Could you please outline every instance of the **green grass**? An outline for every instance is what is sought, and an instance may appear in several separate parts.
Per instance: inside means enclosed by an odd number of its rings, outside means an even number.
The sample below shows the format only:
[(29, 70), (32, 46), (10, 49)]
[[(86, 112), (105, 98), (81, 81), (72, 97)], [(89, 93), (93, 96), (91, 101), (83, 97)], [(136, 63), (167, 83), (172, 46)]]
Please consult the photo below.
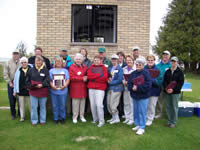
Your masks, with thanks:
[[(106, 123), (102, 128), (99, 128), (95, 125), (90, 123), (91, 119), (91, 115), (87, 116), (88, 123), (79, 123), (75, 125), (72, 122), (71, 117), (68, 117), (65, 125), (55, 125), (52, 120), (52, 116), (51, 111), (48, 112), (47, 119), (47, 125), (43, 126), (37, 125), (36, 127), (32, 127), (30, 121), (30, 115), (27, 108), (26, 115), (27, 117), (24, 123), (19, 122), (19, 117), (15, 120), (10, 120), (10, 110), (0, 110), (0, 149), (5, 150), (42, 150), (46, 149), (51, 150), (134, 150), (132, 149), (139, 150), (199, 150), (200, 146), (200, 118), (195, 116), (186, 118), (179, 118), (178, 127), (174, 129), (167, 128), (165, 125), (167, 120), (165, 115), (163, 119), (155, 120), (152, 126), (146, 128), (145, 134), (141, 136), (138, 136), (130, 129), (134, 126), (127, 126), (122, 123), (115, 125), (110, 125)], [(191, 82), (193, 91), (184, 93), (184, 100), (200, 101), (198, 91), (199, 93), (200, 77), (192, 74), (187, 74), (186, 77), (188, 82)], [(0, 106), (8, 106), (7, 91), (0, 91)], [(76, 142), (76, 139), (81, 136), (83, 137), (87, 136), (92, 137), (90, 136), (99, 137), (95, 140), (88, 139), (80, 142)]]

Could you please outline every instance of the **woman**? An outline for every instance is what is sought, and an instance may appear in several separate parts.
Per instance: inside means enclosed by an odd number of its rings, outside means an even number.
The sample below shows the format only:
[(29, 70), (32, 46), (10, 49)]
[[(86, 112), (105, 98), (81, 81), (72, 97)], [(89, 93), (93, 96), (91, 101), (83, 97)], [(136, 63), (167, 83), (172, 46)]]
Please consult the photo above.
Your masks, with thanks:
[(91, 60), (87, 58), (88, 54), (87, 50), (85, 49), (87, 48), (81, 48), (79, 52), (79, 53), (83, 55), (84, 58), (83, 63), (83, 64), (87, 66), (88, 69), (92, 64)]
[(157, 101), (161, 91), (162, 77), (160, 73), (160, 70), (156, 67), (155, 62), (155, 56), (151, 55), (149, 55), (148, 57), (147, 55), (146, 61), (147, 59), (147, 64), (144, 68), (150, 72), (152, 83), (152, 88), (150, 90), (150, 95), (147, 107), (147, 117), (146, 126), (151, 126), (154, 118), (155, 116), (155, 112)]
[(144, 134), (145, 130), (146, 119), (147, 109), (148, 99), (150, 95), (150, 89), (152, 84), (151, 79), (150, 73), (146, 70), (144, 69), (145, 61), (143, 58), (137, 58), (136, 61), (136, 71), (132, 72), (132, 73), (129, 78), (128, 83), (128, 89), (130, 92), (131, 96), (133, 100), (134, 112), (134, 123), (136, 127), (132, 128), (132, 130), (137, 131), (136, 133), (137, 135), (141, 135)]
[(68, 92), (69, 78), (69, 74), (67, 69), (64, 69), (64, 67), (63, 58), (59, 57), (58, 57), (55, 59), (54, 68), (49, 71), (50, 79), (50, 87), (51, 85), (50, 94), (51, 98), (53, 115), (53, 119), (56, 124), (58, 124), (59, 119), (63, 125), (65, 123), (66, 115), (66, 97)]
[(43, 58), (40, 56), (36, 56), (35, 61), (35, 65), (28, 71), (27, 78), (26, 82), (30, 89), (29, 94), (30, 94), (31, 108), (31, 121), (33, 126), (35, 126), (38, 122), (38, 114), (37, 107), (38, 109), (38, 104), (39, 102), (40, 112), (40, 123), (41, 125), (45, 125), (46, 123), (46, 104), (48, 95), (49, 79), (49, 72), (45, 65)]
[(107, 86), (107, 69), (102, 63), (101, 65), (101, 60), (99, 56), (95, 56), (94, 59), (94, 64), (91, 65), (87, 72), (88, 80), (89, 95), (91, 108), (93, 120), (92, 123), (95, 123), (99, 121), (98, 127), (100, 127), (104, 125), (104, 114), (103, 101), (105, 93), (105, 90)]
[(25, 57), (23, 57), (20, 59), (21, 67), (19, 67), (15, 74), (14, 81), (14, 91), (13, 95), (15, 96), (18, 95), (19, 97), (20, 114), (20, 121), (23, 122), (24, 122), (25, 118), (25, 101), (27, 101), (29, 106), (29, 110), (31, 110), (30, 105), (30, 103), (29, 92), (25, 83), (26, 83), (27, 72), (30, 70), (31, 66), (32, 65), (28, 65), (28, 59)]
[(87, 71), (87, 65), (86, 67), (83, 63), (83, 58), (82, 54), (78, 53), (74, 56), (74, 63), (70, 66), (69, 70), (70, 78), (70, 96), (72, 99), (72, 105), (73, 119), (73, 123), (77, 124), (77, 119), (80, 112), (80, 119), (82, 122), (86, 122), (86, 119), (84, 118), (85, 104), (85, 99), (87, 96), (87, 83), (86, 85), (87, 79), (87, 75), (86, 77)]
[(183, 72), (178, 66), (178, 58), (174, 56), (174, 57), (171, 58), (171, 68), (166, 71), (164, 77), (163, 85), (164, 89), (164, 96), (166, 104), (166, 110), (168, 118), (168, 124), (167, 122), (168, 127), (173, 128), (175, 128), (177, 124), (178, 118), (178, 105), (179, 97), (181, 90), (182, 87), (184, 83), (184, 76)]
[(126, 57), (126, 64), (128, 65), (123, 68), (124, 77), (123, 82), (124, 86), (123, 99), (124, 107), (125, 121), (122, 123), (126, 123), (128, 125), (132, 125), (134, 123), (133, 120), (134, 116), (133, 118), (133, 102), (129, 92), (128, 89), (127, 85), (128, 79), (129, 78), (131, 73), (136, 70), (134, 69), (133, 64), (134, 66), (134, 59), (129, 55), (127, 56)]
[(125, 54), (121, 51), (119, 52), (117, 52), (117, 54), (119, 58), (118, 62), (120, 67), (123, 68), (128, 65), (126, 64), (125, 59)]
[(122, 92), (124, 89), (122, 79), (123, 81), (123, 69), (118, 65), (118, 61), (119, 57), (115, 54), (111, 56), (112, 67), (109, 67), (108, 71), (109, 75), (108, 80), (108, 85), (107, 102), (107, 108), (109, 112), (112, 116), (112, 118), (106, 122), (110, 122), (110, 124), (112, 124), (119, 123), (120, 121), (117, 107), (118, 107), (120, 99)]

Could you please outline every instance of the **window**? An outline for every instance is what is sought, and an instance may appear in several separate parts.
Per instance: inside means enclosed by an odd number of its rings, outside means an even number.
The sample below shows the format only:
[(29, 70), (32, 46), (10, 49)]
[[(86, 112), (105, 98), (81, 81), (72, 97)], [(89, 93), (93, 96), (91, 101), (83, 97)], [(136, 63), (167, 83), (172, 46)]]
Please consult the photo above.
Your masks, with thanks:
[(116, 43), (117, 39), (117, 32), (116, 34), (117, 28), (117, 8), (116, 6), (104, 5), (72, 5), (72, 42), (86, 42), (107, 43)]

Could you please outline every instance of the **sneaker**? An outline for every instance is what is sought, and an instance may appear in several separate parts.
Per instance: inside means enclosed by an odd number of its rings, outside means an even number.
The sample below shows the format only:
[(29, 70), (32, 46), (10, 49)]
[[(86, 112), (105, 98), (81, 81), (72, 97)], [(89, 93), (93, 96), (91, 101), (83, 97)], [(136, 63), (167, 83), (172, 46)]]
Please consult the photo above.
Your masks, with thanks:
[(97, 122), (98, 121), (93, 121), (95, 120), (91, 121), (92, 124), (96, 124)]
[(171, 128), (176, 128), (176, 125), (172, 124), (169, 124), (168, 127)]
[(145, 130), (143, 129), (137, 129), (139, 130), (135, 133), (138, 135), (140, 135), (144, 134)]
[(77, 123), (77, 119), (73, 119), (73, 123), (76, 124)]
[(134, 131), (137, 131), (141, 128), (139, 126), (137, 126), (131, 129)]
[(127, 125), (133, 125), (134, 122), (131, 120), (130, 119), (127, 123)]
[(160, 114), (158, 115), (157, 115), (153, 118), (158, 119), (162, 117), (162, 115)]
[(111, 122), (115, 119), (112, 118), (109, 120), (106, 121), (109, 123)]
[(21, 117), (20, 122), (24, 122), (24, 119), (22, 118)]
[(126, 120), (122, 122), (125, 124), (129, 122), (130, 121), (126, 119)]
[(85, 118), (83, 117), (82, 117), (79, 119), (83, 122), (87, 122)]
[(146, 126), (151, 126), (152, 125), (152, 121), (147, 120), (149, 121), (146, 122)]
[(104, 123), (100, 123), (96, 126), (101, 127), (105, 124)]
[(119, 122), (121, 121), (118, 119), (116, 119), (110, 122), (110, 124), (120, 123)]

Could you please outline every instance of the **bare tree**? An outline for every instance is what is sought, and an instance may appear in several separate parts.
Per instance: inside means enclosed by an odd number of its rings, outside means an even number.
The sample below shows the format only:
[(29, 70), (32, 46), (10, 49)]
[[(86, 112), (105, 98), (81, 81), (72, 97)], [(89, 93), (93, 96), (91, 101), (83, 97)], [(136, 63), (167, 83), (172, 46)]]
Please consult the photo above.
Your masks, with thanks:
[(27, 46), (25, 42), (24, 41), (20, 41), (17, 46), (16, 49), (18, 49), (20, 54), (20, 57), (25, 56), (27, 56)]

